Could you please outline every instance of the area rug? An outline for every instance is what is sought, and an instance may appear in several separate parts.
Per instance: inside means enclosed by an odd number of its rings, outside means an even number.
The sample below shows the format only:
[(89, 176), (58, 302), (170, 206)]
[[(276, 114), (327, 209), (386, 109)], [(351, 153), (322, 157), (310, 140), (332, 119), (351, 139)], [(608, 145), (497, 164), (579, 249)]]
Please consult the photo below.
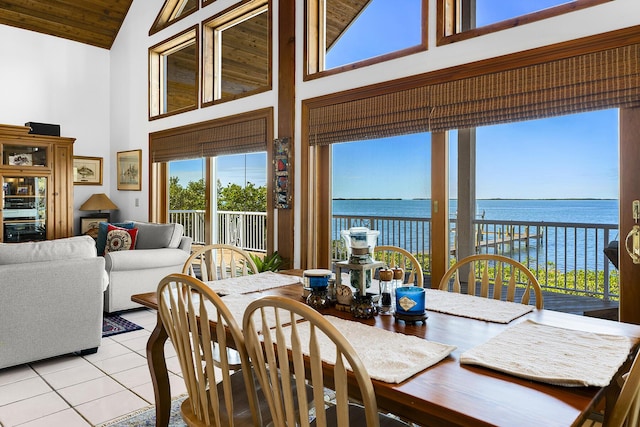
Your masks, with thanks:
[(143, 329), (142, 326), (140, 326), (123, 318), (116, 314), (105, 314), (103, 318), (103, 322), (102, 335), (103, 338), (132, 331)]
[[(103, 424), (98, 425), (97, 427), (155, 427), (156, 423), (155, 410), (155, 406), (150, 406), (129, 414)], [(186, 397), (186, 394), (172, 399), (170, 418), (168, 427), (186, 427), (180, 413), (180, 406)]]

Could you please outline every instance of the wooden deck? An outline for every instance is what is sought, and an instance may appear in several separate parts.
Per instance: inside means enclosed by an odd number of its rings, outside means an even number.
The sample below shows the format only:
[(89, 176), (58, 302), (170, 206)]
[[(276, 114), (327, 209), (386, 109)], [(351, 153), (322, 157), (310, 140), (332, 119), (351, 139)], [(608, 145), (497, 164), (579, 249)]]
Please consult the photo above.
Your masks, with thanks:
[[(613, 320), (618, 320), (618, 301), (604, 301), (600, 299), (592, 297), (557, 293), (543, 290), (544, 308), (550, 310), (602, 318)], [(524, 291), (521, 287), (516, 290), (516, 300), (520, 299)], [(431, 283), (430, 276), (425, 276), (424, 287), (431, 287)], [(462, 284), (463, 289), (465, 284)]]

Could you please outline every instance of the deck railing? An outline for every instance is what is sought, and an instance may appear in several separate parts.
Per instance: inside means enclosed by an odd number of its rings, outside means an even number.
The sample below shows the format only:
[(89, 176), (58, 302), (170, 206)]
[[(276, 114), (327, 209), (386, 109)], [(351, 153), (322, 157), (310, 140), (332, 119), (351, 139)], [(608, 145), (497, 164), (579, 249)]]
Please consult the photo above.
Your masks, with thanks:
[[(603, 250), (611, 240), (617, 239), (618, 229), (617, 224), (599, 224), (478, 220), (474, 220), (475, 230), (475, 245), (477, 253), (498, 253), (514, 258), (532, 270), (545, 290), (558, 290), (578, 295), (594, 296), (607, 300), (619, 297), (618, 272), (605, 256)], [(336, 261), (347, 259), (346, 249), (339, 232), (354, 226), (363, 226), (380, 231), (377, 244), (399, 246), (416, 255), (422, 264), (425, 274), (431, 274), (430, 258), (431, 218), (334, 215), (332, 221), (332, 259)], [(251, 251), (266, 252), (266, 212), (244, 212), (218, 211), (218, 242), (232, 244)], [(184, 224), (185, 234), (191, 236), (197, 244), (205, 242), (204, 223), (204, 211), (177, 211), (170, 211), (170, 221)], [(450, 233), (451, 261), (455, 259), (457, 244), (455, 219), (451, 219)]]
[[(217, 243), (221, 243), (230, 244), (254, 252), (266, 252), (266, 212), (259, 212), (218, 211), (218, 236)], [(171, 210), (169, 213), (169, 221), (182, 224), (184, 227), (184, 234), (191, 237), (195, 243), (201, 244), (205, 242), (205, 210)]]
[[(614, 224), (595, 224), (475, 220), (475, 243), (476, 253), (497, 253), (516, 259), (532, 270), (545, 290), (566, 292), (578, 295), (593, 296), (607, 300), (619, 297), (618, 273), (602, 252), (609, 242), (617, 238), (618, 226)], [(431, 235), (431, 218), (424, 218), (334, 215), (332, 223), (332, 257), (334, 261), (346, 259), (346, 249), (340, 237), (340, 231), (355, 226), (363, 226), (380, 231), (377, 245), (398, 245), (416, 255), (422, 264), (425, 274), (430, 274), (429, 252)], [(451, 262), (455, 260), (457, 241), (455, 225), (456, 221), (452, 218), (450, 234)]]

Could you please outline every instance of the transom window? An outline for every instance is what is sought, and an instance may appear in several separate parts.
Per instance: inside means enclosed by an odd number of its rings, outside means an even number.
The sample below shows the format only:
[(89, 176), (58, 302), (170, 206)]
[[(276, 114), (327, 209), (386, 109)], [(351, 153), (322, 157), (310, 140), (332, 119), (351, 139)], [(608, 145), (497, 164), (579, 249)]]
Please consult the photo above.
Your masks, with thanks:
[(311, 0), (308, 7), (307, 26), (307, 70), (309, 74), (340, 68), (352, 64), (359, 64), (363, 65), (388, 59), (387, 55), (392, 53), (394, 57), (426, 48), (426, 1), (419, 0)]
[(214, 17), (203, 24), (204, 39), (203, 60), (203, 104), (209, 104), (219, 100), (229, 100), (271, 89), (271, 47), (269, 3), (264, 1), (253, 1)]
[(165, 1), (149, 32), (150, 35), (155, 33), (175, 22), (189, 15), (197, 10), (199, 0), (165, 0)]
[(197, 26), (149, 49), (150, 67), (150, 117), (157, 117), (198, 108), (198, 102), (198, 45)]
[(438, 0), (438, 16), (445, 20), (437, 23), (443, 27), (439, 30), (439, 44), (461, 40), (488, 33), (502, 30), (584, 8), (613, 0), (532, 0), (524, 1), (502, 0)]

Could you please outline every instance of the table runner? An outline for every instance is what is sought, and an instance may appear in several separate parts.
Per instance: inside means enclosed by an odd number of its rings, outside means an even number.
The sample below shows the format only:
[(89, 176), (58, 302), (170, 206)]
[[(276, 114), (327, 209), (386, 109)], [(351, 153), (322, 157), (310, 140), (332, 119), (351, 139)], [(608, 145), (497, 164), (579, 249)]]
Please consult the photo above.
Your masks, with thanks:
[(299, 277), (267, 271), (261, 273), (206, 282), (209, 287), (217, 293), (222, 295), (243, 294), (261, 291), (294, 284), (301, 283)]
[[(248, 305), (253, 301), (260, 297), (256, 295), (232, 295), (221, 296), (222, 301), (229, 310), (241, 330), (243, 329), (243, 315)], [(217, 311), (215, 306), (207, 301), (205, 304), (210, 320), (216, 321), (217, 317)], [(271, 329), (277, 325), (273, 310), (265, 310), (267, 323)], [(259, 331), (262, 326), (262, 321), (260, 316), (256, 316), (256, 321), (255, 322)]]
[(426, 289), (426, 309), (429, 311), (435, 311), (458, 316), (465, 317), (497, 323), (508, 323), (515, 319), (534, 310), (533, 306), (481, 297), (438, 290), (430, 289)]
[[(342, 319), (332, 316), (325, 316), (345, 337), (355, 349), (371, 378), (390, 383), (399, 383), (419, 372), (437, 363), (449, 355), (457, 347), (426, 340), (413, 336), (388, 331), (361, 323)], [(333, 364), (335, 360), (335, 345), (325, 336), (319, 333), (320, 352), (324, 361)], [(310, 323), (302, 322), (297, 324), (304, 354), (308, 354), (309, 335)], [(290, 345), (290, 337), (287, 333), (287, 345)], [(275, 337), (275, 331), (271, 335)]]
[(472, 364), (489, 368), (519, 377), (556, 385), (569, 386), (592, 386), (603, 387), (609, 384), (615, 374), (628, 356), (632, 346), (631, 340), (627, 337), (594, 333), (549, 326), (528, 320), (508, 328), (490, 340), (462, 354), (459, 361), (463, 364)]

